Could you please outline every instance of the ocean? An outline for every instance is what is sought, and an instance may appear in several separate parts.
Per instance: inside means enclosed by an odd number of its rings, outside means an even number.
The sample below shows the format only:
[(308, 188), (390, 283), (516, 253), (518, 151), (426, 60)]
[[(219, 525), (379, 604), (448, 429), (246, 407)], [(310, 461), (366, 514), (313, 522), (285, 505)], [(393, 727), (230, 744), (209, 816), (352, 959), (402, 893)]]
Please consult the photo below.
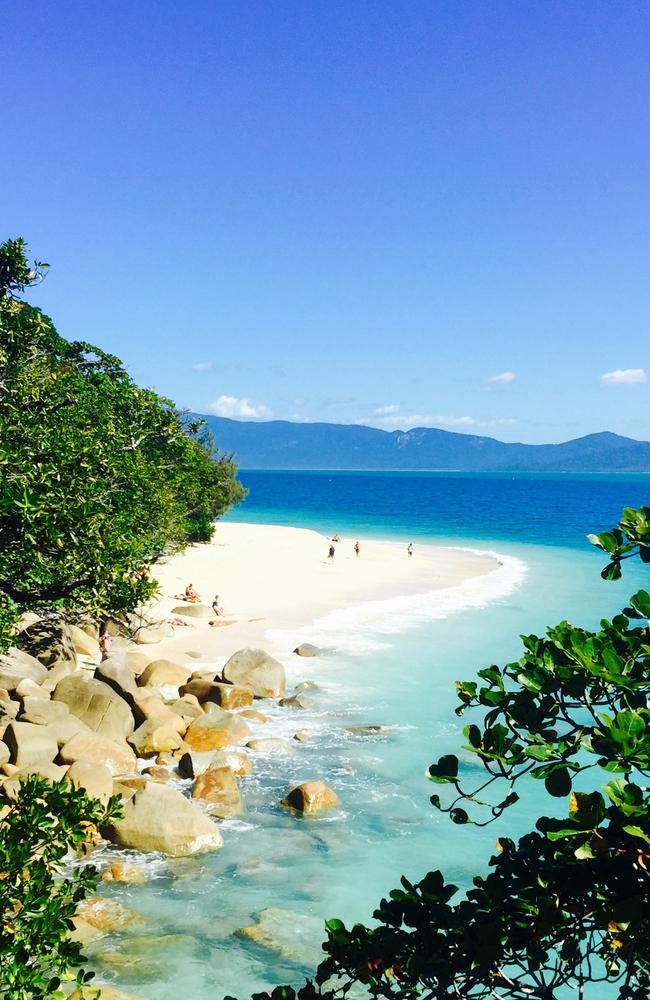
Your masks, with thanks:
[[(374, 907), (405, 875), (414, 881), (436, 867), (459, 886), (468, 886), (474, 873), (484, 871), (497, 835), (519, 837), (550, 804), (543, 790), (534, 786), (495, 824), (485, 829), (455, 827), (428, 803), (434, 788), (425, 778), (425, 768), (442, 754), (460, 750), (465, 719), (455, 717), (454, 679), (471, 679), (479, 668), (516, 659), (522, 650), (520, 637), (565, 618), (590, 628), (625, 605), (626, 599), (644, 580), (643, 566), (629, 566), (620, 582), (607, 584), (598, 577), (605, 558), (588, 544), (584, 535), (615, 525), (622, 508), (650, 501), (648, 476), (473, 475), (442, 473), (304, 473), (245, 471), (240, 477), (251, 493), (230, 520), (300, 526), (360, 538), (386, 538), (417, 546), (433, 543), (496, 552), (504, 565), (487, 585), (458, 588), (452, 595), (424, 594), (398, 601), (334, 610), (300, 635), (271, 635), (273, 643), (312, 639), (328, 650), (322, 658), (291, 662), (291, 680), (312, 679), (318, 686), (310, 708), (294, 712), (273, 707), (268, 732), (289, 737), (298, 729), (310, 729), (315, 737), (291, 755), (263, 759), (242, 783), (247, 814), (222, 825), (225, 847), (216, 853), (169, 863), (154, 857), (147, 861), (151, 878), (144, 886), (101, 888), (151, 921), (143, 931), (100, 942), (92, 955), (101, 977), (150, 1000), (214, 1000), (229, 993), (243, 998), (279, 982), (299, 983), (318, 960), (325, 918), (370, 922)], [(289, 785), (312, 778), (325, 779), (341, 796), (342, 810), (313, 820), (295, 819), (277, 805)], [(350, 730), (369, 724), (386, 728), (373, 737)], [(239, 929), (257, 925), (268, 930), (243, 937)]]

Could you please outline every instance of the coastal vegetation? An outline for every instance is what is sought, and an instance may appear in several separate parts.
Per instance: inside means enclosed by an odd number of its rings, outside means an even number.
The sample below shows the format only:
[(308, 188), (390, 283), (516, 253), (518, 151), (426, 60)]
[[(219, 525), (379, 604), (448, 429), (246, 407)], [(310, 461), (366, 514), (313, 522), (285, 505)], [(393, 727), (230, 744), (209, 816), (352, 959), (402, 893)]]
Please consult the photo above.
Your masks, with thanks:
[[(542, 636), (523, 636), (524, 652), (519, 661), (480, 670), (477, 679), (457, 682), (459, 717), (471, 712), (462, 756), (445, 755), (429, 767), (429, 778), (438, 787), (430, 802), (456, 825), (502, 823), (506, 810), (516, 807), (523, 784), (534, 782), (548, 794), (550, 815), (540, 815), (534, 829), (515, 841), (499, 834), (488, 871), (475, 877), (471, 887), (463, 892), (439, 871), (428, 872), (417, 884), (405, 879), (374, 911), (375, 925), (346, 927), (338, 918), (327, 921), (326, 956), (313, 979), (297, 990), (290, 986), (277, 987), (270, 995), (275, 1000), (345, 997), (359, 983), (371, 997), (525, 1000), (558, 1000), (568, 994), (586, 1000), (606, 995), (622, 1000), (645, 1000), (650, 989), (650, 790), (649, 627), (650, 593), (640, 589), (620, 612), (591, 632), (563, 621)], [(625, 560), (637, 557), (650, 564), (650, 508), (625, 509), (617, 528), (588, 538), (609, 557), (602, 574), (606, 580), (619, 580)], [(484, 778), (468, 787), (479, 764)]]
[[(70, 860), (103, 827), (120, 819), (119, 797), (110, 796), (111, 770), (136, 759), (131, 750), (112, 741), (133, 731), (132, 711), (112, 689), (98, 681), (83, 681), (68, 697), (87, 689), (92, 702), (69, 713), (63, 693), (53, 702), (48, 701), (57, 680), (76, 670), (77, 650), (98, 649), (96, 636), (109, 620), (128, 634), (131, 614), (157, 590), (148, 570), (158, 558), (211, 538), (215, 519), (245, 495), (230, 456), (217, 454), (210, 434), (196, 421), (187, 420), (169, 400), (136, 385), (117, 358), (86, 342), (70, 342), (60, 336), (48, 316), (22, 298), (24, 291), (43, 280), (48, 265), (28, 262), (26, 244), (18, 238), (0, 245), (0, 646), (2, 673), (0, 712), (3, 779), (0, 789), (0, 996), (18, 1000), (59, 996), (62, 981), (75, 981), (79, 997), (92, 974), (84, 972), (81, 944), (70, 938), (71, 920), (78, 905), (97, 882), (93, 867), (70, 867)], [(86, 742), (74, 780), (55, 780), (65, 769), (52, 761), (74, 734)], [(108, 784), (109, 793), (87, 794), (79, 776), (92, 752), (90, 785)], [(107, 726), (117, 709), (127, 724), (108, 740), (92, 732)], [(88, 631), (78, 629), (74, 648), (70, 630), (77, 623)], [(22, 651), (29, 635), (41, 641)], [(52, 681), (48, 690), (40, 685), (46, 676)], [(106, 747), (118, 762), (106, 759)], [(66, 762), (77, 759), (70, 748)]]
[(82, 969), (82, 945), (70, 937), (70, 923), (81, 900), (94, 890), (98, 880), (95, 869), (89, 865), (70, 868), (68, 853), (82, 851), (96, 836), (98, 827), (120, 814), (119, 800), (114, 797), (106, 807), (83, 791), (60, 782), (53, 784), (34, 774), (22, 781), (12, 797), (4, 796), (0, 842), (0, 996), (20, 1000), (52, 1000), (66, 995), (61, 990), (62, 983), (74, 983), (81, 997), (85, 986), (95, 975)]
[(11, 239), (0, 246), (0, 646), (9, 644), (11, 623), (24, 611), (65, 609), (67, 615), (89, 616), (97, 620), (134, 611), (156, 588), (146, 571), (156, 560), (192, 542), (210, 540), (215, 519), (245, 495), (229, 455), (215, 455), (212, 438), (199, 421), (186, 421), (171, 401), (136, 385), (117, 358), (86, 342), (70, 342), (59, 335), (49, 316), (20, 297), (25, 290), (43, 280), (48, 265), (29, 262), (24, 241)]

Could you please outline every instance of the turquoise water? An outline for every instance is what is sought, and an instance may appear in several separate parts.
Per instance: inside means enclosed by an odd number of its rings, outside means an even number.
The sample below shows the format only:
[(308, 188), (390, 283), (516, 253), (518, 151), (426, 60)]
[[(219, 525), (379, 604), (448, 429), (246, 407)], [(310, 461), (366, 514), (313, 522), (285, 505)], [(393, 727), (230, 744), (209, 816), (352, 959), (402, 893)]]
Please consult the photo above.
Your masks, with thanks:
[[(335, 648), (316, 661), (287, 657), (293, 682), (312, 679), (320, 686), (307, 710), (271, 709), (268, 731), (289, 737), (298, 729), (311, 729), (314, 738), (287, 756), (256, 758), (253, 776), (241, 780), (247, 809), (243, 819), (222, 824), (225, 847), (216, 854), (175, 862), (149, 858), (151, 880), (145, 885), (106, 890), (150, 919), (149, 925), (125, 938), (104, 939), (93, 951), (101, 976), (150, 1000), (170, 1000), (179, 996), (203, 1000), (232, 992), (242, 997), (280, 981), (298, 982), (317, 960), (323, 919), (370, 920), (375, 903), (398, 883), (401, 873), (416, 880), (431, 868), (441, 868), (450, 879), (464, 886), (487, 861), (497, 835), (519, 836), (531, 824), (546, 796), (534, 786), (519, 804), (487, 830), (454, 827), (428, 804), (433, 787), (423, 778), (427, 765), (441, 754), (459, 749), (465, 720), (456, 719), (453, 680), (470, 677), (482, 666), (515, 658), (520, 654), (519, 636), (564, 618), (589, 626), (618, 609), (643, 578), (640, 568), (629, 572), (621, 583), (607, 584), (598, 578), (603, 559), (583, 541), (586, 532), (612, 526), (623, 505), (647, 502), (648, 480), (641, 477), (473, 477), (456, 475), (243, 473), (252, 494), (231, 519), (307, 526), (329, 533), (395, 538), (420, 544), (431, 542), (498, 551), (504, 558), (501, 594), (491, 601), (485, 593), (440, 608), (431, 594), (415, 603), (413, 614), (369, 616), (364, 610), (320, 622), (312, 634)], [(325, 779), (341, 796), (342, 810), (308, 822), (288, 815), (277, 804), (291, 783), (314, 778)], [(284, 955), (239, 937), (237, 929), (254, 923), (253, 914), (270, 907), (286, 910)], [(380, 724), (390, 728), (379, 737), (360, 737), (344, 728), (357, 724)], [(289, 650), (295, 637), (275, 635), (272, 642)]]

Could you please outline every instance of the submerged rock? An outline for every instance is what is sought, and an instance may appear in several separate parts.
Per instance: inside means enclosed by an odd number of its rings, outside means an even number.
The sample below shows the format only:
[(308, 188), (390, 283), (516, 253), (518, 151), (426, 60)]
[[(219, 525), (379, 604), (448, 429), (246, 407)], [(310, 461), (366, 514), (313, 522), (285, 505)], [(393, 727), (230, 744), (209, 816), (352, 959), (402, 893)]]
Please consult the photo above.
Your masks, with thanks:
[(115, 862), (106, 869), (102, 874), (102, 881), (111, 882), (116, 882), (128, 884), (144, 884), (146, 881), (146, 874), (144, 870), (136, 864), (129, 862)]
[(280, 737), (269, 737), (249, 740), (246, 746), (251, 749), (257, 752), (268, 753), (281, 753), (292, 752), (293, 748), (289, 742), (285, 739)]
[(322, 921), (309, 915), (276, 907), (268, 907), (253, 914), (254, 924), (240, 928), (235, 932), (239, 937), (249, 940), (262, 947), (277, 954), (286, 960), (308, 966), (316, 965), (322, 937)]
[[(97, 984), (94, 986), (84, 988), (84, 1000), (145, 1000), (141, 995), (128, 994), (112, 986), (105, 984)], [(81, 1000), (80, 994), (76, 991), (68, 996), (68, 1000)]]
[(390, 727), (384, 725), (374, 724), (368, 725), (355, 725), (345, 727), (346, 731), (354, 735), (363, 736), (373, 736), (385, 734), (390, 731)]

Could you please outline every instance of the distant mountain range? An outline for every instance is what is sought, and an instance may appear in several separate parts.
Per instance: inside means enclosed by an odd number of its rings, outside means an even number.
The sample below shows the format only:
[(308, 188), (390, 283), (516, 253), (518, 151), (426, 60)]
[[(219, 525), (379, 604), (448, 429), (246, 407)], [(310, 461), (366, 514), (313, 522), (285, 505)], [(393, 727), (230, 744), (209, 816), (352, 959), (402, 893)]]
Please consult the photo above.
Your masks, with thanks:
[(502, 442), (492, 438), (423, 427), (391, 432), (365, 426), (322, 423), (297, 423), (286, 421), (238, 421), (226, 418), (204, 415), (220, 450), (233, 453), (243, 469), (310, 470), (447, 470), (481, 472), (650, 472), (650, 442), (640, 441), (607, 432), (595, 433), (559, 444), (534, 445)]

